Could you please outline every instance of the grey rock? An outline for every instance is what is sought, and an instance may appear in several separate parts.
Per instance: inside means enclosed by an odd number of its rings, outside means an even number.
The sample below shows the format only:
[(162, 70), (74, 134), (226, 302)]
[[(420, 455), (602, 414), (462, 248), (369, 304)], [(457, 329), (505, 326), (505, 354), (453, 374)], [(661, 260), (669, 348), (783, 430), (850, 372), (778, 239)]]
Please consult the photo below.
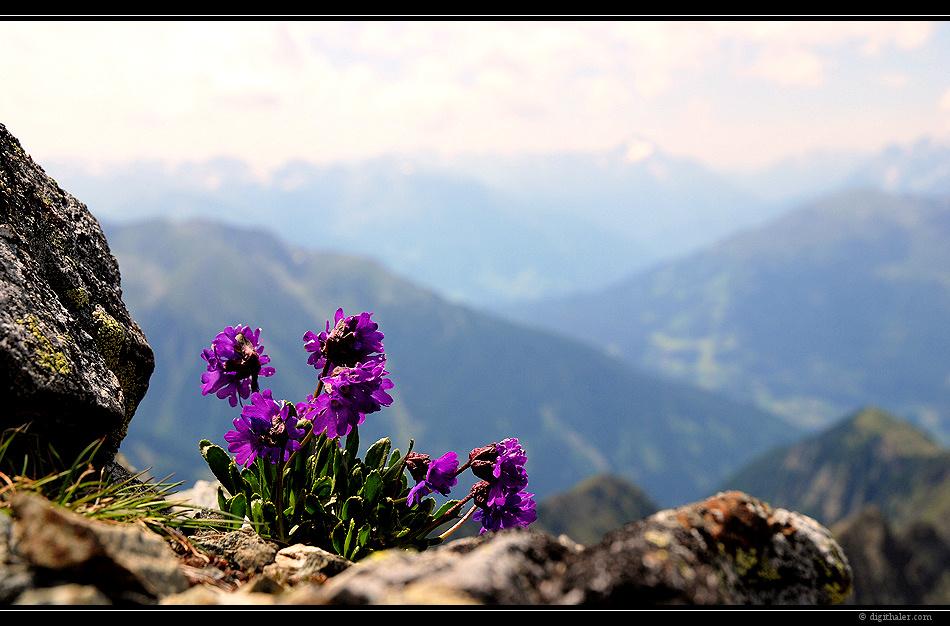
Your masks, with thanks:
[(167, 542), (158, 534), (133, 524), (117, 524), (91, 519), (54, 505), (39, 495), (25, 492), (16, 495), (10, 502), (14, 517), (9, 543), (10, 554), (30, 566), (37, 575), (37, 581), (47, 580), (59, 583), (44, 586), (73, 583), (81, 585), (93, 584), (116, 603), (147, 604), (163, 596), (184, 591), (189, 585), (180, 568), (180, 561)]
[(337, 605), (388, 604), (568, 605), (616, 607), (655, 605), (822, 605), (839, 603), (850, 591), (852, 570), (831, 534), (811, 518), (772, 507), (741, 492), (726, 492), (688, 506), (666, 510), (608, 534), (602, 542), (584, 547), (567, 538), (529, 529), (514, 529), (457, 541), (420, 553), (390, 551), (370, 556), (320, 586), (305, 587), (278, 599), (278, 603)]
[(298, 584), (303, 581), (321, 582), (338, 574), (350, 567), (353, 563), (335, 554), (326, 551), (318, 547), (301, 544), (296, 544), (282, 549), (276, 554), (274, 562), (268, 565), (263, 569), (263, 573), (271, 579), (292, 584)]
[(220, 483), (216, 481), (198, 480), (189, 489), (180, 491), (175, 494), (174, 500), (182, 502), (194, 507), (199, 507), (207, 509), (218, 509), (218, 503), (217, 494)]
[(768, 505), (742, 492), (720, 493), (706, 500), (675, 509), (665, 510), (613, 532), (567, 565), (560, 602), (587, 606), (604, 605), (688, 604), (693, 605), (823, 605), (840, 603), (851, 591), (852, 571), (845, 555), (828, 530), (809, 517)]
[(224, 559), (233, 567), (249, 573), (260, 572), (268, 565), (275, 561), (279, 547), (274, 543), (265, 540), (250, 528), (245, 528), (239, 531), (225, 532), (216, 532), (202, 531), (191, 537), (191, 541), (200, 548)]
[(62, 457), (71, 460), (91, 442), (104, 437), (100, 458), (104, 466), (113, 459), (137, 406), (145, 394), (154, 365), (153, 352), (122, 300), (119, 268), (98, 222), (81, 202), (62, 189), (35, 163), (12, 134), (0, 123), (0, 386), (4, 390), (5, 406), (0, 419), (0, 430), (24, 427), (42, 443), (51, 442)]
[(71, 583), (52, 587), (31, 589), (21, 594), (13, 604), (18, 605), (113, 605), (112, 601), (94, 585), (82, 585)]
[(24, 592), (36, 586), (34, 572), (25, 562), (14, 554), (9, 548), (12, 537), (13, 520), (11, 516), (0, 510), (0, 605), (12, 603)]
[(522, 529), (511, 529), (493, 535), (462, 539), (421, 553), (394, 550), (377, 553), (332, 578), (310, 596), (297, 595), (292, 600), (297, 603), (344, 605), (394, 604), (464, 604), (529, 605), (546, 604), (545, 589), (555, 577), (566, 556), (581, 548), (567, 539), (558, 539), (547, 533)]
[[(9, 590), (3, 602), (71, 603), (80, 598), (100, 599), (83, 586), (94, 585), (113, 604), (409, 605), (438, 605), (631, 607), (652, 605), (827, 605), (841, 602), (851, 590), (852, 569), (829, 531), (810, 518), (771, 506), (739, 492), (726, 492), (697, 503), (663, 511), (609, 533), (600, 543), (584, 546), (562, 536), (520, 527), (452, 541), (425, 551), (386, 550), (353, 564), (310, 546), (291, 546), (280, 551), (248, 529), (223, 533), (198, 532), (192, 539), (212, 561), (200, 570), (181, 564), (162, 538), (128, 537), (127, 533), (150, 533), (130, 525), (110, 525), (58, 511), (37, 497), (16, 497), (6, 565), (0, 563), (0, 589), (5, 578)], [(156, 542), (163, 544), (153, 552), (139, 546)], [(79, 585), (70, 589), (52, 589), (65, 585)], [(236, 579), (231, 568), (242, 568)]]

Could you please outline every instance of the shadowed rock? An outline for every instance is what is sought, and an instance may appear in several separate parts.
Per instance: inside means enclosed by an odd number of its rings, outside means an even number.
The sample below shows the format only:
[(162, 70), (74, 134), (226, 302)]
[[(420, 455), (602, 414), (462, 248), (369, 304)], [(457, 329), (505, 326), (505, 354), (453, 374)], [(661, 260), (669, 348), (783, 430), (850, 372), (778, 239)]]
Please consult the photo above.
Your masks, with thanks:
[(4, 409), (0, 414), (0, 430), (25, 427), (27, 433), (38, 437), (40, 450), (49, 441), (67, 463), (93, 441), (105, 438), (99, 460), (104, 465), (112, 461), (137, 406), (145, 394), (154, 365), (153, 352), (122, 301), (119, 268), (99, 224), (83, 204), (58, 186), (25, 152), (16, 138), (0, 123), (0, 385), (4, 393)]
[[(113, 603), (134, 604), (150, 604), (160, 597), (181, 592), (188, 588), (188, 582), (181, 570), (178, 558), (161, 536), (135, 524), (115, 524), (88, 518), (54, 505), (41, 496), (29, 492), (16, 495), (10, 502), (14, 518), (11, 543), (15, 548), (12, 552), (19, 562), (28, 564), (35, 579), (47, 583), (35, 586), (59, 587), (53, 581), (68, 585), (95, 586)], [(17, 601), (23, 603), (30, 601), (28, 596)]]

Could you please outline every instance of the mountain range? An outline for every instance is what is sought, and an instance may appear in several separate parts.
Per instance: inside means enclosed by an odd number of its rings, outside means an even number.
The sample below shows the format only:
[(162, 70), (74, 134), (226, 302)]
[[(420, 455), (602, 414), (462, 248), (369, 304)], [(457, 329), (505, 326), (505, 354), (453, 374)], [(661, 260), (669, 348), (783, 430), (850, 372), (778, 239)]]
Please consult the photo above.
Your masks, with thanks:
[(607, 288), (550, 301), (530, 303), (516, 311), (520, 318), (584, 340), (621, 357), (636, 366), (757, 404), (805, 427), (817, 428), (863, 405), (874, 404), (917, 423), (945, 442), (950, 440), (950, 336), (950, 197), (932, 198), (865, 190), (827, 195), (753, 229), (746, 230), (694, 254), (635, 275)]
[(624, 525), (647, 517), (660, 510), (660, 506), (649, 497), (641, 488), (622, 478), (609, 474), (602, 474), (588, 478), (568, 490), (549, 496), (537, 504), (536, 511), (538, 518), (533, 526), (556, 535), (565, 534), (575, 541), (585, 544), (590, 544), (600, 541), (605, 534)]
[(125, 223), (149, 218), (210, 219), (249, 228), (263, 226), (295, 246), (363, 255), (378, 261), (388, 269), (449, 298), (497, 312), (511, 302), (551, 298), (611, 285), (639, 272), (705, 248), (734, 233), (763, 224), (800, 205), (827, 194), (856, 187), (929, 196), (942, 195), (950, 188), (946, 176), (948, 145), (931, 138), (905, 146), (891, 146), (874, 155), (846, 152), (806, 154), (752, 171), (718, 171), (690, 159), (671, 155), (649, 140), (634, 137), (601, 151), (519, 155), (469, 155), (446, 157), (426, 153), (384, 156), (362, 161), (321, 164), (297, 160), (268, 173), (256, 172), (247, 162), (226, 158), (176, 164), (144, 161), (98, 166), (67, 161), (45, 163), (47, 172), (91, 207), (100, 219)]
[(469, 450), (508, 437), (518, 437), (529, 453), (530, 488), (539, 498), (568, 489), (589, 476), (610, 471), (639, 485), (658, 502), (676, 506), (707, 494), (717, 482), (761, 451), (799, 436), (801, 431), (764, 411), (685, 384), (649, 375), (580, 342), (518, 324), (455, 303), (392, 274), (376, 262), (357, 256), (309, 250), (288, 244), (269, 233), (210, 222), (151, 221), (134, 224), (104, 224), (108, 240), (122, 271), (123, 298), (156, 354), (156, 370), (120, 450), (138, 467), (188, 482), (210, 476), (197, 450), (203, 437), (220, 444), (238, 410), (222, 400), (200, 394), (201, 352), (225, 326), (241, 324), (262, 328), (261, 340), (277, 374), (261, 381), (278, 398), (299, 402), (316, 387), (316, 371), (307, 364), (302, 338), (307, 331), (320, 332), (339, 307), (349, 314), (369, 311), (384, 333), (388, 367), (394, 384), (392, 406), (368, 416), (359, 433), (364, 447), (386, 435), (403, 451), (412, 439), (415, 451), (439, 456), (450, 450), (465, 458)]
[(566, 294), (595, 285), (605, 286), (638, 271), (711, 243), (722, 236), (775, 214), (779, 209), (690, 160), (670, 156), (652, 144), (638, 138), (600, 152), (535, 155), (443, 158), (430, 155), (386, 156), (364, 161), (321, 165), (297, 160), (264, 175), (257, 175), (246, 162), (225, 158), (176, 165), (141, 161), (96, 170), (79, 163), (50, 163), (46, 170), (104, 220), (126, 222), (148, 219), (210, 219), (248, 228), (265, 227), (293, 245), (360, 255), (379, 261), (390, 270), (451, 299), (492, 309), (498, 303)]
[(950, 539), (950, 522), (947, 514), (950, 504), (950, 451), (920, 429), (897, 417), (876, 407), (866, 407), (846, 416), (822, 431), (764, 453), (722, 482), (719, 489), (738, 489), (762, 499), (774, 506), (799, 511), (830, 527), (872, 505), (897, 527), (904, 527), (913, 522), (924, 521), (935, 525), (944, 537)]

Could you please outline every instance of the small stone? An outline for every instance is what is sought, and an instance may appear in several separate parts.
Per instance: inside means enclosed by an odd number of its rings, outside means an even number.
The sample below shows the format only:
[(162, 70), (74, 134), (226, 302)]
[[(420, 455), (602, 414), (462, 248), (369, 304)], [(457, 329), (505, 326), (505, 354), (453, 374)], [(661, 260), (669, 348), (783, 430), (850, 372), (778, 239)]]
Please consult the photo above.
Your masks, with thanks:
[(109, 605), (113, 604), (109, 598), (95, 586), (71, 583), (52, 587), (31, 589), (21, 594), (13, 604), (18, 605)]

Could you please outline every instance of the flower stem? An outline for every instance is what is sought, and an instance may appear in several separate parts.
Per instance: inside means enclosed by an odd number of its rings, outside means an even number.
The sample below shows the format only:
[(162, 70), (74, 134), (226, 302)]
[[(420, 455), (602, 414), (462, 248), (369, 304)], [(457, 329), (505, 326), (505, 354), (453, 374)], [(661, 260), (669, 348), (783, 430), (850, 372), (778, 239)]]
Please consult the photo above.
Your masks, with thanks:
[[(454, 505), (437, 519), (424, 528), (421, 532), (416, 533), (415, 537), (426, 537), (428, 533), (447, 521), (451, 517), (468, 501), (473, 497), (470, 494)], [(466, 514), (466, 517), (472, 513), (472, 511)]]
[[(282, 468), (288, 466), (295, 458), (299, 451), (304, 449), (315, 431), (312, 425), (310, 429), (301, 441), (301, 445), (299, 449), (294, 451)], [(324, 385), (323, 378), (328, 374), (331, 363), (327, 360), (324, 366), (322, 373), (320, 374), (319, 381), (313, 396), (314, 400), (321, 393)]]
[(286, 539), (284, 525), (283, 496), (283, 478), (285, 463), (278, 468), (277, 483), (277, 508), (278, 530), (281, 541), (285, 541)]
[(443, 540), (457, 530), (463, 523), (469, 519), (478, 506), (473, 504), (467, 513), (454, 525), (439, 536), (439, 539)]

